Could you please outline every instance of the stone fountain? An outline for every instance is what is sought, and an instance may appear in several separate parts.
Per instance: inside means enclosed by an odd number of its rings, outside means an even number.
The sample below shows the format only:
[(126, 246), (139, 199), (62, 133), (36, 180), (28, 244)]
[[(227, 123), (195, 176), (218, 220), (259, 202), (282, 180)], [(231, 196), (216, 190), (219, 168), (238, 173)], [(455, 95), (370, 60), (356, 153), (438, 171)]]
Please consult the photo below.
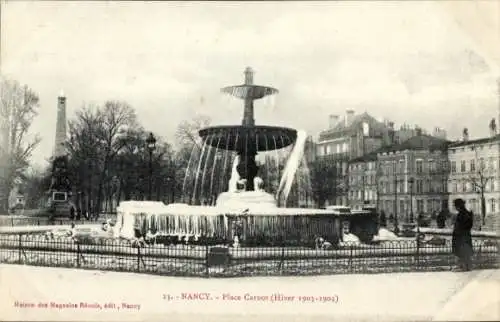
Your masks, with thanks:
[[(166, 236), (202, 236), (211, 240), (236, 241), (249, 245), (273, 245), (277, 242), (305, 243), (313, 241), (318, 235), (333, 243), (337, 243), (341, 237), (341, 217), (330, 210), (324, 209), (298, 208), (284, 207), (278, 207), (278, 199), (281, 191), (285, 202), (302, 156), (305, 132), (286, 127), (255, 125), (254, 101), (278, 93), (278, 89), (254, 84), (254, 71), (246, 67), (244, 84), (224, 87), (221, 91), (244, 101), (243, 119), (241, 125), (215, 126), (200, 129), (199, 134), (203, 142), (200, 158), (194, 174), (193, 201), (199, 190), (208, 189), (212, 197), (212, 189), (217, 192), (215, 205), (200, 205), (196, 202), (166, 205), (132, 201), (122, 202), (118, 210), (118, 230), (120, 236), (131, 236), (138, 223), (143, 227), (154, 227), (157, 232)], [(256, 157), (259, 152), (277, 151), (294, 145), (283, 172), (276, 196), (265, 191), (263, 187), (264, 182), (259, 176), (259, 167), (256, 162)], [(224, 192), (213, 188), (218, 151), (223, 151), (222, 172), (229, 170), (227, 160), (232, 159), (232, 171), (228, 189)], [(221, 180), (228, 180), (223, 173)], [(185, 182), (190, 172), (187, 171)], [(225, 183), (218, 186), (225, 187)]]
[(206, 144), (218, 149), (235, 151), (237, 155), (237, 161), (235, 169), (237, 173), (233, 173), (233, 178), (236, 174), (240, 180), (244, 183), (243, 192), (230, 190), (219, 195), (216, 206), (233, 206), (257, 204), (268, 207), (276, 207), (276, 203), (273, 195), (264, 192), (260, 187), (256, 187), (255, 183), (263, 183), (257, 176), (259, 168), (255, 160), (258, 152), (270, 151), (284, 148), (296, 142), (298, 132), (294, 129), (284, 127), (256, 125), (254, 115), (254, 101), (278, 93), (277, 89), (265, 86), (255, 85), (253, 81), (254, 71), (249, 66), (244, 71), (245, 79), (244, 84), (226, 87), (222, 88), (222, 92), (244, 100), (244, 111), (241, 125), (208, 127), (199, 131), (199, 134)]

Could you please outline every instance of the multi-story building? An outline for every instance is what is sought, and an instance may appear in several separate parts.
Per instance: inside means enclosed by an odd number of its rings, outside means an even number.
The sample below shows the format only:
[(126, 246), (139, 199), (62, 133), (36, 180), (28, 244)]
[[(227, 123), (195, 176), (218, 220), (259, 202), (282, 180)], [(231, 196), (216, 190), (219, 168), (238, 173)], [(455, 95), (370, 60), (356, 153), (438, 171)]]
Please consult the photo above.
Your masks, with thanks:
[(405, 123), (400, 126), (399, 129), (395, 130), (394, 137), (394, 143), (398, 144), (408, 140), (413, 137), (418, 135), (418, 133), (427, 134), (445, 140), (447, 139), (447, 134), (445, 130), (439, 127), (435, 127), (432, 133), (429, 133), (422, 129), (417, 125), (413, 126), (413, 127)]
[(335, 168), (336, 177), (331, 179), (335, 181), (335, 188), (331, 196), (327, 201), (328, 204), (348, 204), (348, 162), (352, 159), (359, 157), (379, 149), (390, 141), (390, 129), (389, 125), (379, 121), (374, 118), (367, 113), (356, 115), (353, 110), (347, 110), (345, 117), (341, 118), (336, 115), (331, 115), (329, 129), (321, 132), (316, 147), (316, 160), (320, 162), (327, 162), (333, 165)]
[[(462, 140), (451, 144), (448, 151), (450, 162), (450, 172), (448, 188), (450, 195), (450, 206), (453, 210), (453, 200), (460, 197), (466, 201), (467, 208), (475, 214), (475, 227), (478, 228), (484, 226), (488, 229), (494, 229), (499, 228), (500, 224), (500, 136), (497, 134), (495, 122), (493, 120), (490, 124), (490, 136), (478, 139), (470, 140), (467, 129), (464, 129)], [(484, 210), (484, 223), (482, 216)]]
[(353, 159), (349, 162), (349, 190), (348, 194), (349, 206), (354, 209), (358, 209), (364, 206), (373, 206), (377, 207), (378, 201), (378, 196), (377, 171), (378, 171), (377, 152), (373, 152), (364, 156)]
[(384, 148), (377, 153), (377, 197), (377, 205), (379, 210), (383, 210), (387, 215), (395, 215), (400, 221), (411, 221), (415, 219), (417, 214), (428, 215), (448, 208), (447, 182), (448, 178), (448, 164), (447, 149), (450, 142), (436, 137), (424, 134), (418, 130), (417, 135), (399, 144)]

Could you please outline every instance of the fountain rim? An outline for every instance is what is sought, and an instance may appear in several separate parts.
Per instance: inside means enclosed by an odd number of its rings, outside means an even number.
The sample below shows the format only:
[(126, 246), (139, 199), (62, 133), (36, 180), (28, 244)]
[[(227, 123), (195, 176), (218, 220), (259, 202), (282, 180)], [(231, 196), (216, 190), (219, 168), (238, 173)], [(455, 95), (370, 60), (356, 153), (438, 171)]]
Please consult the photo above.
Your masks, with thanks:
[[(277, 137), (280, 135), (286, 134), (287, 138), (286, 142), (279, 142), (278, 147), (272, 146), (265, 147), (265, 145), (259, 145), (258, 151), (264, 152), (278, 150), (285, 148), (295, 143), (297, 138), (297, 130), (292, 128), (276, 126), (264, 125), (222, 125), (220, 126), (215, 126), (209, 127), (199, 130), (199, 136), (204, 139), (212, 135), (214, 138), (209, 142), (207, 142), (210, 146), (217, 147), (217, 141), (216, 137), (220, 138), (224, 135), (228, 135), (233, 133), (244, 136), (247, 133), (252, 133), (247, 137), (257, 138), (260, 133), (262, 134), (267, 133), (272, 135), (273, 133)], [(237, 152), (238, 148), (234, 146), (231, 148), (224, 148), (227, 144), (222, 144), (221, 148)], [(232, 140), (225, 140), (226, 142)]]

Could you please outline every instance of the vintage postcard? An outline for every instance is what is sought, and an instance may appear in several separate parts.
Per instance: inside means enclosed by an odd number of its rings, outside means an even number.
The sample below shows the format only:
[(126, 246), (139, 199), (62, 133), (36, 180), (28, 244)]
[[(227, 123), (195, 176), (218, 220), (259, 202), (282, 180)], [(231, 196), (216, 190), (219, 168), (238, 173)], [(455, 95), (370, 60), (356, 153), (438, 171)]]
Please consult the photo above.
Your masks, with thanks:
[(500, 320), (500, 1), (121, 1), (1, 1), (0, 6), (0, 321), (302, 321), (401, 321)]

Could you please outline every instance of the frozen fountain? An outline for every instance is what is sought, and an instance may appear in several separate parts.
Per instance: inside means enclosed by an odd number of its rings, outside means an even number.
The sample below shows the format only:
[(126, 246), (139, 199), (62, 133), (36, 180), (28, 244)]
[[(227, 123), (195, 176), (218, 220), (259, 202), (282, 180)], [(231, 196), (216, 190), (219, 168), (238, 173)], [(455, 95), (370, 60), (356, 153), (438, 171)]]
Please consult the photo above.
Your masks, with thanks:
[[(285, 207), (294, 182), (298, 183), (297, 173), (304, 156), (305, 132), (286, 127), (263, 125), (256, 125), (254, 115), (254, 101), (278, 93), (277, 89), (265, 86), (255, 85), (253, 81), (254, 71), (246, 67), (244, 84), (222, 88), (222, 92), (243, 100), (244, 110), (241, 125), (212, 126), (200, 130), (199, 135), (203, 141), (199, 162), (188, 162), (195, 165), (195, 169), (187, 169), (185, 181), (194, 183), (193, 188), (186, 191), (192, 195), (188, 196), (188, 203), (144, 209), (144, 205), (130, 205), (119, 209), (119, 221), (120, 230), (130, 231), (134, 229), (149, 230), (153, 225), (155, 230), (167, 235), (192, 235), (231, 241), (237, 240), (241, 243), (256, 244), (282, 242), (286, 239), (293, 239), (295, 243), (311, 242), (319, 235), (336, 244), (341, 237), (341, 219), (332, 210)], [(278, 174), (277, 191), (270, 192), (268, 180), (262, 180), (262, 171), (256, 161), (257, 154), (275, 153), (288, 147), (294, 147), (283, 170), (280, 165), (276, 167)], [(134, 219), (125, 217), (123, 213), (135, 213)]]
[[(231, 86), (223, 88), (222, 92), (244, 100), (244, 110), (242, 124), (231, 126), (218, 126), (206, 128), (199, 131), (200, 136), (206, 144), (220, 150), (227, 150), (236, 152), (236, 156), (230, 182), (234, 184), (235, 176), (244, 183), (244, 191), (240, 191), (232, 187), (218, 196), (216, 206), (235, 206), (239, 204), (244, 207), (255, 205), (266, 207), (277, 207), (275, 196), (264, 191), (262, 187), (256, 187), (255, 182), (259, 169), (255, 159), (258, 152), (277, 150), (294, 144), (297, 138), (297, 131), (293, 129), (284, 127), (256, 125), (254, 117), (254, 101), (278, 93), (277, 89), (265, 86), (254, 85), (253, 81), (254, 71), (249, 67), (245, 71), (245, 82), (241, 85)], [(291, 179), (283, 177), (285, 181)]]

